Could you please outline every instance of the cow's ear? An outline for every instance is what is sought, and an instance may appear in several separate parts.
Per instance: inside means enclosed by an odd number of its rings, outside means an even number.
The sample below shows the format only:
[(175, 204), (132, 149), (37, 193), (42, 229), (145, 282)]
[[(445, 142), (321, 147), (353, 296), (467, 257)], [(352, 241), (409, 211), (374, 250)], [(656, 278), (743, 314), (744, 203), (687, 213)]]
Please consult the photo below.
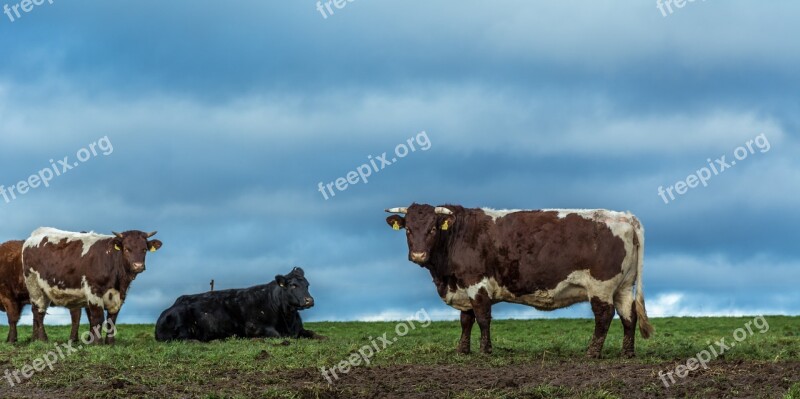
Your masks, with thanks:
[(280, 287), (286, 287), (286, 286), (288, 283), (287, 279), (283, 276), (281, 275), (277, 275), (275, 278), (275, 280)]
[(118, 251), (122, 250), (122, 239), (115, 237), (114, 237), (111, 242), (114, 249)]
[(441, 220), (440, 228), (442, 231), (446, 231), (450, 229), (453, 225), (455, 221), (455, 217), (453, 215), (444, 216)]
[(398, 215), (392, 215), (386, 218), (386, 220), (389, 226), (391, 227), (395, 230), (400, 230), (401, 228), (405, 228), (405, 218)]
[(150, 240), (152, 241), (148, 241), (148, 248), (150, 252), (155, 252), (162, 247), (162, 242), (159, 240)]

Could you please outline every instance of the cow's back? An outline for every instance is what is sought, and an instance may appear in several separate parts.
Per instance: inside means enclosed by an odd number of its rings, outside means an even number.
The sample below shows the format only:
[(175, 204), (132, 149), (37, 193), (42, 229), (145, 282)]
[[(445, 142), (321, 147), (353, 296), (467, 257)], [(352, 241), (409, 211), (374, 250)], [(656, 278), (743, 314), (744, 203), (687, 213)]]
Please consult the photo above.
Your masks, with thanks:
[(242, 336), (244, 332), (243, 326), (244, 320), (238, 309), (237, 298), (242, 290), (223, 290), (179, 297), (171, 307), (162, 312), (156, 324), (156, 340), (160, 341), (179, 340), (191, 340), (208, 341), (225, 338), (236, 335)]

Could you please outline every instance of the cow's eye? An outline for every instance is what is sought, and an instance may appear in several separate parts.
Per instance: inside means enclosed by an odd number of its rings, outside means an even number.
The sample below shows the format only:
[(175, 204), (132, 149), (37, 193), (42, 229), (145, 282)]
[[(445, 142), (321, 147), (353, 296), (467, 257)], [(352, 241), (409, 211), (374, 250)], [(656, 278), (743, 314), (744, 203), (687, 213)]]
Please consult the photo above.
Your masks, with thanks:
[(437, 229), (435, 226), (430, 230), (430, 234), (432, 234), (436, 233)]

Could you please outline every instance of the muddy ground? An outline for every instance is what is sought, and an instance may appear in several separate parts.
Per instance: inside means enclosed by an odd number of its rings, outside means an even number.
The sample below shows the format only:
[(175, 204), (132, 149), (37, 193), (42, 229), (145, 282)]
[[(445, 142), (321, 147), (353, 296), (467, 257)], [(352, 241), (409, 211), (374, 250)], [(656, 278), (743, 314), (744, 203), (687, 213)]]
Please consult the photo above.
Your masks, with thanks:
[(303, 398), (569, 398), (783, 398), (789, 388), (800, 380), (800, 362), (773, 363), (745, 361), (716, 362), (707, 369), (694, 372), (667, 388), (659, 377), (659, 371), (669, 371), (676, 363), (644, 364), (633, 361), (553, 361), (523, 366), (483, 367), (456, 365), (401, 365), (355, 369), (329, 385), (317, 369), (291, 370), (266, 374), (247, 373), (239, 374), (208, 372), (209, 378), (202, 383), (175, 386), (156, 384), (151, 386), (134, 383), (131, 377), (106, 375), (99, 369), (97, 375), (86, 377), (68, 389), (49, 390), (45, 388), (22, 385), (11, 389), (5, 384), (0, 387), (0, 398), (105, 398), (136, 397), (167, 398), (234, 398), (286, 397)]

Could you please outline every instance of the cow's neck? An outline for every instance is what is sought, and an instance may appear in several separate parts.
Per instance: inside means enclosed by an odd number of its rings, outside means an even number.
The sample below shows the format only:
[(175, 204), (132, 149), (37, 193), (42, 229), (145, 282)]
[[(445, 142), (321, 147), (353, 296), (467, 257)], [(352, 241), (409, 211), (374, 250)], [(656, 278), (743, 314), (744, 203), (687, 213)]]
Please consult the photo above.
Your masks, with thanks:
[(276, 328), (280, 331), (287, 333), (291, 332), (294, 328), (295, 323), (295, 319), (297, 316), (297, 308), (288, 305), (282, 297), (281, 292), (282, 288), (277, 283), (271, 283), (267, 291), (269, 296), (269, 302), (270, 311), (277, 316), (279, 320)]
[[(448, 234), (442, 235), (438, 238), (431, 253), (431, 259), (425, 266), (430, 272), (440, 291), (447, 285), (454, 289), (456, 284), (465, 276), (460, 276), (458, 271), (463, 269), (463, 251), (465, 247), (473, 251), (484, 245), (489, 245), (487, 228), (492, 228), (485, 223), (491, 220), (481, 210), (460, 208), (456, 213), (455, 221), (451, 227)], [(474, 258), (468, 261), (476, 261)]]
[(115, 252), (114, 259), (114, 264), (118, 266), (115, 268), (116, 274), (116, 281), (111, 284), (119, 290), (124, 299), (127, 291), (133, 280), (135, 280), (137, 273), (131, 272), (120, 250)]
[(283, 317), (293, 316), (297, 309), (287, 304), (285, 300), (283, 300), (281, 291), (284, 289), (274, 282), (270, 290), (268, 290), (269, 294), (269, 300), (268, 302), (271, 310), (279, 314)]

